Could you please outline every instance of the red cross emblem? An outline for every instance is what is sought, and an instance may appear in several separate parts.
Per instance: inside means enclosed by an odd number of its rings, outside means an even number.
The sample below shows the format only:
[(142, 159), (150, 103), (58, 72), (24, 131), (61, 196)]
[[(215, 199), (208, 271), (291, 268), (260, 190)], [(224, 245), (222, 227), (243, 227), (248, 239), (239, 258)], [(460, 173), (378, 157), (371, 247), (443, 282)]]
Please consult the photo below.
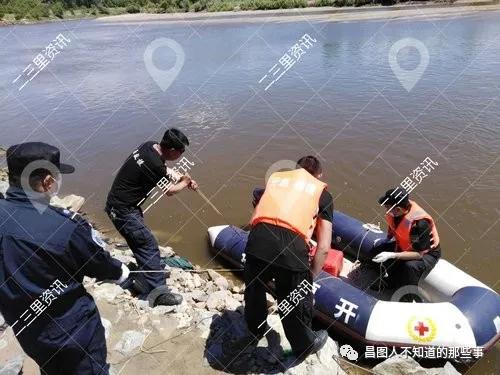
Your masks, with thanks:
[(437, 326), (435, 322), (431, 318), (425, 317), (420, 317), (412, 316), (408, 321), (406, 325), (407, 332), (412, 339), (418, 342), (430, 342), (434, 340), (437, 334)]
[(424, 336), (425, 334), (425, 332), (429, 331), (429, 327), (425, 326), (423, 322), (419, 321), (417, 326), (414, 327), (414, 330), (419, 332), (419, 336)]

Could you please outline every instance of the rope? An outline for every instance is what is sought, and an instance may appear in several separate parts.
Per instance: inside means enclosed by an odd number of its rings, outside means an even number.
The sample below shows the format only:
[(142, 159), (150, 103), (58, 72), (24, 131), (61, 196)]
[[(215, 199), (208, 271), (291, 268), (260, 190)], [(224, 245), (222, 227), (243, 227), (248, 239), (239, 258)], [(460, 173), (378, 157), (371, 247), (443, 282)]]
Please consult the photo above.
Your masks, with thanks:
[(363, 242), (370, 231), (371, 230), (367, 229), (359, 245), (355, 263), (358, 262), (361, 249)]
[(382, 233), (384, 232), (380, 229), (380, 225), (376, 225), (371, 223), (367, 223), (363, 224), (363, 227), (366, 231), (359, 245), (357, 254), (355, 263), (356, 262), (359, 260), (359, 256), (361, 249), (363, 243), (365, 239), (369, 232), (377, 233), (378, 234)]

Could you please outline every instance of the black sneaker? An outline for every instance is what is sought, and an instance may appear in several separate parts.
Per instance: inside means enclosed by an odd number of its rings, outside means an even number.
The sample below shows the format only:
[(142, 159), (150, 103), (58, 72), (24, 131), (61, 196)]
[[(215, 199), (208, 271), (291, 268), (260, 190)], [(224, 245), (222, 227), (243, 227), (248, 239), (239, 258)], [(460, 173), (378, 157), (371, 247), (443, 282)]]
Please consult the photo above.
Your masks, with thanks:
[(306, 358), (310, 355), (316, 353), (323, 348), (327, 341), (329, 336), (328, 337), (328, 332), (325, 330), (322, 330), (315, 332), (316, 337), (314, 340), (313, 344), (306, 350), (300, 354), (295, 356), (298, 358), (296, 359), (300, 361)]
[(183, 299), (181, 295), (180, 294), (170, 293), (166, 293), (159, 295), (155, 300), (153, 306), (160, 306), (158, 305), (167, 306), (172, 306), (181, 304), (181, 303)]

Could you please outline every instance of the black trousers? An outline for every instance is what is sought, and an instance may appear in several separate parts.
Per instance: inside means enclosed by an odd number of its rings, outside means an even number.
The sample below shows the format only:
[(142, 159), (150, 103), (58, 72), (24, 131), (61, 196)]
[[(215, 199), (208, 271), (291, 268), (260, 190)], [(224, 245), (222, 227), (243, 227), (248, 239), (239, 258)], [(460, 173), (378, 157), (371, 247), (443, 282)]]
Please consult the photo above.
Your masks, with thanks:
[[(266, 294), (267, 288), (266, 283), (274, 279), (275, 283), (278, 305), (289, 296), (290, 292), (300, 289), (299, 285), (305, 280), (312, 286), (312, 275), (310, 271), (303, 272), (292, 271), (247, 255), (246, 259), (244, 276), (245, 280), (245, 318), (250, 332), (256, 336), (263, 334), (266, 329), (267, 309)], [(285, 333), (295, 355), (300, 355), (312, 345), (315, 338), (312, 328), (313, 304), (313, 294), (310, 290), (295, 306), (287, 313), (279, 310), (280, 315)]]
[[(388, 282), (390, 286), (396, 288), (408, 285), (418, 285), (420, 280), (427, 276), (440, 258), (440, 251), (435, 250), (428, 253), (424, 254), (423, 258), (418, 260), (400, 260), (390, 259), (382, 264), (384, 265), (388, 274)], [(396, 251), (396, 241), (392, 242), (384, 243), (374, 249), (374, 252), (378, 254), (385, 251), (394, 252)]]
[[(162, 270), (160, 252), (157, 241), (149, 228), (145, 224), (142, 211), (138, 207), (122, 208), (119, 209), (106, 206), (105, 210), (118, 232), (123, 236), (134, 255), (140, 270), (155, 271)], [(166, 284), (166, 277), (164, 273), (158, 272), (138, 274), (133, 275), (136, 282), (134, 285), (138, 292), (141, 298), (145, 298), (153, 290)]]

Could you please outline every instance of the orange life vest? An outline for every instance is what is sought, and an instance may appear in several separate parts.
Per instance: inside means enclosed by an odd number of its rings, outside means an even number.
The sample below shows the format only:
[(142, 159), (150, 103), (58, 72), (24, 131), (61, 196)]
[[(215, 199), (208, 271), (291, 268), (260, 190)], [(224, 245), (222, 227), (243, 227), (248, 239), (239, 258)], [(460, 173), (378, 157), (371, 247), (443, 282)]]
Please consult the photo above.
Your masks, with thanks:
[(423, 219), (428, 220), (431, 226), (431, 249), (436, 248), (439, 243), (439, 236), (434, 222), (431, 216), (414, 201), (410, 200), (411, 207), (408, 213), (406, 213), (397, 227), (395, 225), (394, 217), (388, 214), (385, 215), (387, 223), (389, 228), (389, 232), (392, 233), (397, 243), (398, 251), (413, 251), (413, 249), (410, 237), (410, 233), (413, 223), (417, 220), (421, 220)]
[(292, 171), (276, 172), (271, 175), (266, 185), (265, 191), (256, 207), (250, 222), (252, 226), (262, 222), (268, 223), (289, 229), (301, 235), (306, 241), (310, 239), (314, 231), (320, 197), (327, 184), (317, 179), (304, 169), (300, 168)]

